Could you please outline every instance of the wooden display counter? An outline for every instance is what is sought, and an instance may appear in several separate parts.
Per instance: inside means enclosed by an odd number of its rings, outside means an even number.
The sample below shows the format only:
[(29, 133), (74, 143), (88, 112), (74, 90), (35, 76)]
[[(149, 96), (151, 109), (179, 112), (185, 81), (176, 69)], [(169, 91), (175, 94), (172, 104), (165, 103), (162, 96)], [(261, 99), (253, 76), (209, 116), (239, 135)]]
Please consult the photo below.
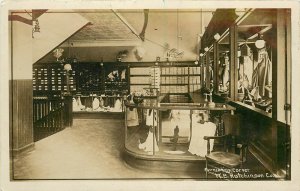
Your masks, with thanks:
[[(125, 104), (125, 151), (127, 163), (134, 166), (142, 166), (146, 164), (154, 167), (158, 164), (171, 167), (178, 166), (179, 163), (193, 165), (191, 166), (199, 165), (199, 162), (205, 160), (204, 156), (189, 152), (192, 138), (195, 140), (203, 136), (196, 134), (200, 131), (193, 131), (194, 128), (198, 128), (199, 123), (196, 120), (195, 116), (202, 112), (208, 113), (210, 124), (214, 124), (216, 118), (221, 119), (220, 116), (226, 112), (234, 113), (235, 108), (225, 103), (215, 103), (215, 107), (209, 107), (207, 102), (204, 102), (201, 95), (195, 93), (186, 95), (190, 97), (190, 102), (186, 103), (169, 103), (165, 102), (170, 95), (171, 94), (166, 94), (155, 99), (145, 99), (142, 103), (138, 104), (127, 102)], [(221, 120), (215, 123), (215, 131), (217, 135), (222, 134)], [(179, 120), (175, 120), (170, 116), (175, 114), (173, 113), (180, 115)], [(175, 145), (173, 141), (177, 130), (177, 140)], [(215, 135), (214, 132), (211, 136)]]

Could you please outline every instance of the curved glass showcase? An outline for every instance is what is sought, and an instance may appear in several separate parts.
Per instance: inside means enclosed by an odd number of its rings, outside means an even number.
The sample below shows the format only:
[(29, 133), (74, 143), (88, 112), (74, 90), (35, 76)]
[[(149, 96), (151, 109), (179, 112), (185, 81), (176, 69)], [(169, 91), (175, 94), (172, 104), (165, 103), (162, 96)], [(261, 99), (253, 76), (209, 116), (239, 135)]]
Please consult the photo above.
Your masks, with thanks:
[(170, 97), (172, 95), (167, 95), (160, 101), (157, 99), (145, 99), (143, 103), (137, 104), (130, 102), (125, 103), (125, 152), (136, 158), (166, 160), (204, 160), (204, 157), (207, 151), (207, 144), (203, 137), (223, 134), (223, 123), (220, 116), (224, 113), (229, 112), (233, 113), (236, 109), (226, 104), (217, 103), (211, 104), (210, 102), (196, 103), (191, 99), (185, 103), (170, 103), (166, 97)]

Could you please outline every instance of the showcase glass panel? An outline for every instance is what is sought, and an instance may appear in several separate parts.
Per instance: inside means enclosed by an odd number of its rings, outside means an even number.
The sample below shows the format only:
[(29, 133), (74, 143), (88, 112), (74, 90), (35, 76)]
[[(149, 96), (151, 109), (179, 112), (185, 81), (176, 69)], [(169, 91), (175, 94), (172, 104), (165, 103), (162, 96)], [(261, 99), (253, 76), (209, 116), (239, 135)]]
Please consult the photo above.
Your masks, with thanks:
[(227, 97), (229, 96), (230, 82), (230, 54), (229, 49), (230, 51), (229, 37), (229, 33), (227, 33), (223, 39), (219, 42), (218, 49), (219, 56), (218, 67), (218, 90), (219, 92), (218, 93), (223, 97)]
[(211, 91), (215, 88), (213, 87), (214, 81), (214, 75), (213, 77), (214, 73), (213, 71), (214, 65), (214, 50), (212, 47), (209, 51), (209, 61), (208, 68), (209, 66), (208, 72), (209, 82), (210, 84), (209, 83), (209, 88)]
[(257, 23), (253, 25), (248, 25), (242, 24), (238, 26), (238, 54), (237, 52), (238, 60), (238, 80), (236, 85), (238, 89), (238, 100), (244, 103), (263, 110), (268, 113), (272, 113), (272, 39), (275, 38), (274, 34), (274, 29), (272, 29), (272, 25), (270, 17), (261, 23)]

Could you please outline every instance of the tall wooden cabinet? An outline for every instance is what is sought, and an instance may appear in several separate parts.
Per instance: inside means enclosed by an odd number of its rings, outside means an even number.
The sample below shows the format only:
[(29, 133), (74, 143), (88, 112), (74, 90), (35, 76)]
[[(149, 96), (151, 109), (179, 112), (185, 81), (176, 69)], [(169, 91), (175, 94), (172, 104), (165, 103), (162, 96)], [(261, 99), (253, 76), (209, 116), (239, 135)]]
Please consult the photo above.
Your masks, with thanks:
[[(269, 170), (275, 174), (285, 176), (284, 178), (290, 178), (290, 151), (289, 147), (291, 138), (290, 131), (290, 118), (291, 88), (290, 84), (291, 50), (291, 9), (245, 9), (243, 13), (238, 13), (231, 9), (218, 9), (214, 15), (201, 41), (202, 48), (201, 53), (206, 55), (201, 59), (203, 68), (208, 67), (209, 55), (208, 51), (203, 50), (206, 47), (213, 47), (214, 62), (214, 100), (227, 102), (237, 108), (236, 112), (243, 115), (244, 120), (244, 124), (241, 131), (245, 139), (249, 141), (250, 145), (250, 150)], [(221, 74), (224, 74), (224, 62), (225, 56), (228, 61), (229, 72), (228, 87), (228, 93), (222, 95), (222, 87), (219, 85), (223, 83)], [(203, 69), (204, 77), (201, 82), (204, 86), (208, 86), (206, 78), (209, 74), (208, 70)], [(217, 32), (221, 37), (218, 39), (213, 39)], [(224, 15), (231, 15), (232, 20), (228, 20)], [(226, 26), (217, 24), (222, 22), (226, 22)]]

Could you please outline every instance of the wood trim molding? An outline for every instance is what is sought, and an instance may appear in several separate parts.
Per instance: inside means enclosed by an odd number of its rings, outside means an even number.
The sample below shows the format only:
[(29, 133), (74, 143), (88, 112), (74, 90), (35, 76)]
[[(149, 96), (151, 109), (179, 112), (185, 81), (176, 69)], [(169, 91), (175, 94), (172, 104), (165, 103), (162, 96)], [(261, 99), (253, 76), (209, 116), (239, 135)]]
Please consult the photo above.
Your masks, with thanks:
[(33, 21), (32, 23), (32, 20), (25, 18), (19, 15), (9, 15), (8, 18), (9, 21), (17, 21), (30, 25), (32, 25)]
[(15, 157), (23, 153), (31, 151), (34, 149), (35, 144), (34, 142), (32, 143), (17, 149), (13, 149), (12, 151), (13, 153), (13, 157)]

